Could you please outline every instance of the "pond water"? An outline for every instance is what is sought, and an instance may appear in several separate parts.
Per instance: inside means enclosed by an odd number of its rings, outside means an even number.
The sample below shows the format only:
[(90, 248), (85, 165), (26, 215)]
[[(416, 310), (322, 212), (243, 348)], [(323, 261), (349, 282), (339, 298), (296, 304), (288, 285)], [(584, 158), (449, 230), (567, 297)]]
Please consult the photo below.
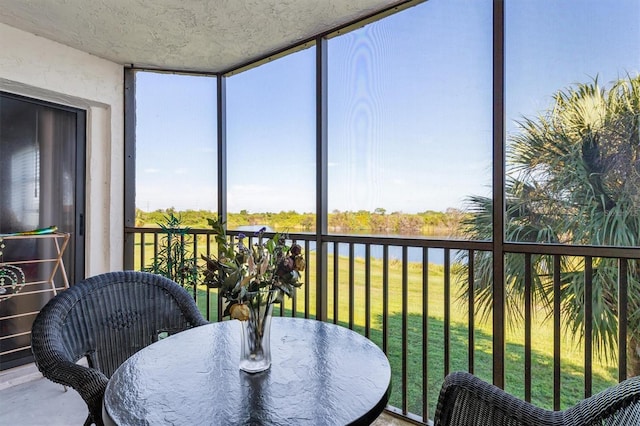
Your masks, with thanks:
[[(443, 266), (445, 253), (444, 249), (430, 248), (428, 252), (429, 263)], [(260, 225), (237, 226), (236, 230), (244, 232), (251, 236), (262, 228), (266, 228), (266, 232), (275, 232), (271, 227)], [(409, 247), (407, 254), (407, 260), (410, 262), (422, 262), (422, 248), (414, 247)], [(402, 247), (398, 246), (388, 246), (388, 254), (390, 260), (402, 260)], [(370, 254), (373, 259), (382, 259), (383, 255), (383, 246), (379, 245), (371, 245)], [(364, 244), (354, 244), (354, 256), (357, 258), (364, 258), (366, 253), (366, 248)], [(338, 243), (339, 247), (338, 251), (340, 256), (349, 256), (349, 244), (345, 243)], [(450, 250), (451, 262), (454, 262), (458, 254), (459, 250)], [(310, 251), (315, 251), (315, 241), (310, 241)], [(328, 249), (333, 250), (332, 244)]]

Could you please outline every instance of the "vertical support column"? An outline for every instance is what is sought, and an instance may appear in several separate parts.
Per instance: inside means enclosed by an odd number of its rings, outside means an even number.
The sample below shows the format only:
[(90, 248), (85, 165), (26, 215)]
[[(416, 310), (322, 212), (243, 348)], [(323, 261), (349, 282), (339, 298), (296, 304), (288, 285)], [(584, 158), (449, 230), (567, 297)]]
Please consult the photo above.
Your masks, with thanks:
[(227, 135), (226, 128), (226, 77), (220, 74), (217, 79), (217, 149), (218, 153), (217, 158), (217, 181), (218, 202), (217, 211), (219, 219), (226, 223), (227, 215), (227, 144), (226, 139)]
[(323, 238), (328, 232), (328, 158), (327, 135), (327, 85), (328, 81), (327, 74), (327, 40), (320, 36), (316, 41), (316, 160), (317, 164), (316, 189), (316, 318), (323, 321), (327, 319), (328, 302), (327, 291), (327, 276), (326, 272), (327, 260), (327, 248)]
[[(136, 139), (135, 135), (136, 121), (135, 78), (135, 71), (126, 67), (124, 71), (124, 153), (125, 157), (124, 172), (124, 215), (124, 224), (125, 228), (135, 228), (135, 179), (136, 169), (135, 165), (136, 159)], [(123, 268), (126, 270), (134, 270), (134, 261), (135, 233), (131, 232), (124, 232)]]
[[(217, 176), (217, 182), (218, 202), (217, 211), (219, 220), (226, 224), (227, 220), (227, 160), (226, 103), (226, 76), (222, 75), (218, 75), (217, 82)], [(218, 291), (217, 304), (217, 320), (221, 322), (223, 311), (222, 298)]]
[(504, 199), (505, 151), (504, 118), (504, 0), (494, 0), (493, 5), (493, 214), (493, 298), (493, 384), (504, 389), (505, 379), (504, 375), (505, 353), (505, 299), (504, 276), (504, 213), (505, 206)]

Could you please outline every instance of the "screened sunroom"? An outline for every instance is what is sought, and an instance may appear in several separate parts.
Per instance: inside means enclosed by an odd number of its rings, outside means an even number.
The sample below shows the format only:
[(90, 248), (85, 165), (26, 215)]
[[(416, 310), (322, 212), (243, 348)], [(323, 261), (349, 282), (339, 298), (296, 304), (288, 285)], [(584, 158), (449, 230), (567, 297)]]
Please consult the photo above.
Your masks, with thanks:
[[(640, 3), (636, 1), (479, 0), (275, 2), (181, 2), (172, 0), (127, 2), (29, 1), (0, 0), (0, 203), (0, 234), (6, 236), (51, 226), (70, 237), (62, 256), (66, 277), (54, 270), (57, 292), (86, 277), (116, 270), (152, 270), (166, 249), (168, 221), (177, 218), (182, 247), (199, 265), (218, 248), (208, 218), (224, 221), (229, 238), (249, 237), (263, 227), (301, 245), (307, 266), (296, 294), (277, 307), (275, 315), (322, 320), (354, 330), (376, 343), (389, 359), (393, 383), (386, 414), (420, 425), (433, 419), (442, 379), (453, 371), (466, 370), (522, 399), (549, 410), (561, 410), (640, 372), (640, 298), (640, 174), (638, 116), (640, 109)], [(6, 394), (19, 369), (33, 366), (29, 336), (34, 315), (53, 296), (46, 279), (33, 285), (14, 285), (0, 293), (0, 367)], [(208, 322), (224, 321), (225, 303), (218, 290), (195, 280), (182, 282)], [(42, 242), (5, 239), (0, 265), (55, 253)], [(27, 274), (50, 276), (52, 265), (24, 268)]]

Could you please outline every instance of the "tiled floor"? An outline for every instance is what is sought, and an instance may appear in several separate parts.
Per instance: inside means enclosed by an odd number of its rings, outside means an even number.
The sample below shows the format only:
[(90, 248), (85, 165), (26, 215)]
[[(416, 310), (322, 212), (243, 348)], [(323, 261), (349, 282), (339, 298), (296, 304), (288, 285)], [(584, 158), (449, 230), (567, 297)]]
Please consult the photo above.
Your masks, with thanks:
[[(36, 371), (34, 366), (30, 365), (2, 373), (0, 377), (0, 426), (65, 426), (82, 425), (87, 415), (86, 405), (79, 395), (72, 389), (65, 391), (63, 387), (44, 378)], [(409, 424), (384, 413), (372, 424), (376, 426), (400, 426)]]
[(33, 380), (0, 390), (0, 425), (31, 426), (63, 426), (82, 425), (87, 416), (87, 407), (77, 392), (71, 389), (66, 390), (61, 386), (43, 378)]

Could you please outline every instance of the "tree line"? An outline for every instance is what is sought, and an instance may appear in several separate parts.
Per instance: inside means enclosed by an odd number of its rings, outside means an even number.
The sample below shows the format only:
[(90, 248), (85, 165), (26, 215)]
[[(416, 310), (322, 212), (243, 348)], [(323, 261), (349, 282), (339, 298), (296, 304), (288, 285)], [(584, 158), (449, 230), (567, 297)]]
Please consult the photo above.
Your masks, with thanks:
[[(344, 211), (335, 210), (328, 214), (328, 226), (330, 232), (347, 234), (352, 233), (367, 234), (427, 236), (450, 237), (457, 236), (459, 232), (459, 225), (464, 215), (460, 210), (451, 208), (443, 212), (430, 210), (413, 214), (398, 212), (387, 213), (384, 208), (377, 208), (372, 212), (364, 210), (354, 211)], [(300, 213), (293, 211), (251, 213), (245, 210), (235, 213), (227, 213), (227, 229), (236, 229), (243, 226), (267, 226), (276, 231), (283, 232), (316, 232), (316, 216), (312, 213)], [(178, 211), (172, 207), (148, 212), (136, 208), (136, 227), (155, 227), (166, 223), (168, 215), (173, 214), (180, 217), (182, 226), (198, 229), (208, 229), (207, 219), (216, 217), (216, 213), (206, 210), (190, 210)]]

